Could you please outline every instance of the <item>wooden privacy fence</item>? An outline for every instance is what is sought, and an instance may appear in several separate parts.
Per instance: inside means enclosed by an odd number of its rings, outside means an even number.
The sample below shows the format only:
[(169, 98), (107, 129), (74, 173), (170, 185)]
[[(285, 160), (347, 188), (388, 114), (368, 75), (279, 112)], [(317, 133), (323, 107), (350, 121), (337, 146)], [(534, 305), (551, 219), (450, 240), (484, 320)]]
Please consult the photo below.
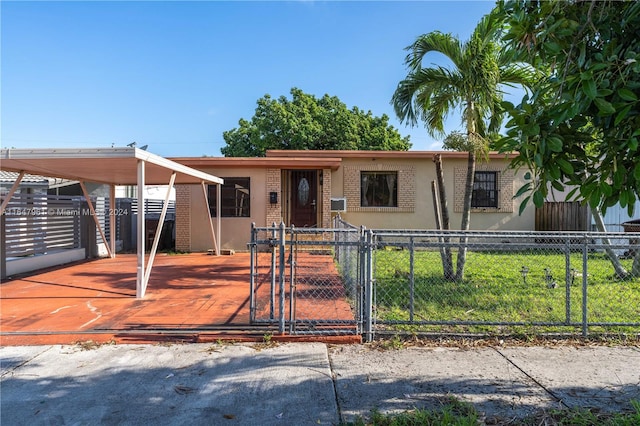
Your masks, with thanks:
[(541, 208), (537, 208), (535, 214), (535, 231), (590, 231), (591, 223), (590, 211), (587, 205), (583, 205), (579, 202), (545, 202)]

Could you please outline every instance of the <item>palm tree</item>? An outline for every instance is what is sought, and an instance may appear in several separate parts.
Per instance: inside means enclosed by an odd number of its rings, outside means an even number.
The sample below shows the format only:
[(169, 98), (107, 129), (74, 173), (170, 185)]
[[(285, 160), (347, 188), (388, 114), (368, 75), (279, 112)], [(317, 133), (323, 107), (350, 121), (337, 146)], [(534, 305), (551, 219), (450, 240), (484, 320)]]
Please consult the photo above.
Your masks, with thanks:
[[(496, 8), (478, 23), (469, 40), (462, 42), (452, 35), (436, 31), (419, 36), (413, 44), (406, 48), (409, 52), (405, 60), (409, 74), (398, 85), (391, 102), (399, 119), (412, 125), (424, 120), (427, 130), (432, 137), (444, 136), (444, 121), (454, 108), (460, 108), (462, 121), (466, 131), (466, 137), (469, 147), (461, 230), (469, 230), (476, 157), (489, 151), (489, 140), (499, 132), (503, 117), (501, 105), (504, 85), (511, 86), (527, 86), (534, 81), (535, 71), (530, 67), (518, 61), (514, 52), (501, 46), (499, 37), (503, 24), (501, 12)], [(423, 67), (423, 58), (431, 52), (443, 54), (451, 61), (452, 67), (441, 66)], [(455, 280), (463, 279), (466, 256), (466, 239), (462, 239), (459, 252)]]

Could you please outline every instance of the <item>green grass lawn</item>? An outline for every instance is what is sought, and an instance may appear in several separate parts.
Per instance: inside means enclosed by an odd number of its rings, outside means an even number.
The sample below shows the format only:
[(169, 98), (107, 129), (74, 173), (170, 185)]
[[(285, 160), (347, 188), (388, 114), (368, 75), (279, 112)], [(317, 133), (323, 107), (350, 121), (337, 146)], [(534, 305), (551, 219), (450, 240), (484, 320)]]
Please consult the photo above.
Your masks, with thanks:
[(496, 419), (490, 423), (486, 423), (472, 405), (452, 398), (450, 402), (446, 404), (439, 410), (413, 410), (393, 415), (387, 415), (377, 412), (373, 412), (369, 419), (359, 419), (350, 423), (341, 423), (345, 426), (415, 426), (422, 425), (445, 426), (455, 425), (464, 426), (472, 426), (480, 424), (497, 424), (510, 425), (514, 424), (530, 426), (548, 425), (569, 426), (630, 426), (640, 424), (640, 403), (632, 400), (633, 411), (626, 413), (610, 413), (577, 408), (565, 410), (552, 410), (548, 412), (542, 412), (523, 419)]
[[(507, 323), (581, 323), (583, 298), (582, 280), (584, 272), (581, 253), (571, 253), (567, 267), (565, 254), (524, 251), (502, 252), (468, 252), (464, 280), (460, 282), (444, 281), (439, 251), (416, 251), (414, 259), (414, 321), (502, 322)], [(604, 254), (592, 253), (588, 255), (587, 278), (587, 318), (590, 323), (640, 323), (640, 278), (621, 280), (615, 278), (611, 264)], [(408, 250), (376, 250), (375, 255), (376, 309), (378, 322), (406, 321), (410, 319), (410, 259)], [(608, 328), (609, 331), (638, 331), (638, 327)], [(484, 332), (490, 329), (483, 325), (471, 327), (474, 331)], [(567, 331), (566, 328), (544, 327), (545, 331)], [(622, 260), (623, 266), (631, 270), (631, 260)], [(450, 326), (447, 331), (461, 331), (460, 327)], [(521, 272), (524, 267), (529, 270), (525, 280)], [(568, 287), (566, 270), (570, 271)], [(567, 314), (567, 299), (569, 303), (569, 314)], [(444, 330), (440, 327), (431, 330)]]

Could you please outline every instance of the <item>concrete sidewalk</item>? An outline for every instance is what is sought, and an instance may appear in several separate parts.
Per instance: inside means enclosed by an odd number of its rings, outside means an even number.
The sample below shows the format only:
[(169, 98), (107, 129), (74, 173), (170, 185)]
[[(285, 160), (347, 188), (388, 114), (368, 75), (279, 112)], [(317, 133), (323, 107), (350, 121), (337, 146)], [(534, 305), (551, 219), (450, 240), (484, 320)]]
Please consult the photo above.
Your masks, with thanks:
[(368, 416), (373, 408), (386, 412), (437, 407), (443, 399), (452, 396), (471, 403), (485, 415), (488, 423), (512, 420), (548, 408), (591, 407), (613, 411), (631, 410), (630, 400), (640, 400), (640, 347), (541, 348), (536, 347), (463, 349), (411, 347), (399, 350), (380, 351), (365, 345), (328, 346), (321, 343), (291, 343), (275, 345), (246, 344), (126, 345), (107, 345), (91, 348), (76, 346), (12, 346), (0, 348), (1, 372), (0, 393), (1, 425), (111, 424), (296, 425), (337, 424)]

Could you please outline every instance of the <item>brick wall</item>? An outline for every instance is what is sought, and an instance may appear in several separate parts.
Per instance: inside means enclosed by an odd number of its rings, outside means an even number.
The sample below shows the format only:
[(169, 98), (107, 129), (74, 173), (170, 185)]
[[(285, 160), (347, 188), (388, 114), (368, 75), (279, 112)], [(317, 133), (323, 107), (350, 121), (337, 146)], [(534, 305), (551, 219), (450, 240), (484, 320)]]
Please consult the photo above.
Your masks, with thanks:
[(322, 192), (322, 208), (321, 227), (326, 228), (331, 227), (331, 207), (330, 203), (331, 197), (331, 169), (322, 169), (322, 176), (323, 184), (321, 188)]
[[(402, 165), (378, 163), (369, 165), (345, 166), (344, 170), (343, 193), (347, 200), (347, 211), (350, 212), (415, 212), (416, 184), (416, 174), (415, 167), (410, 165)], [(397, 196), (398, 207), (361, 207), (361, 188), (360, 171), (378, 171), (383, 172), (390, 171), (394, 171), (398, 173)]]
[[(514, 212), (514, 202), (513, 198), (514, 194), (514, 171), (509, 169), (506, 170), (501, 166), (486, 164), (476, 165), (476, 171), (492, 171), (497, 172), (498, 196), (498, 208), (472, 208), (471, 212), (492, 212), (509, 213)], [(454, 212), (459, 213), (463, 212), (465, 185), (467, 171), (467, 167), (456, 167), (454, 170)]]
[[(267, 170), (266, 175), (266, 192), (265, 196), (266, 212), (266, 225), (269, 226), (273, 223), (279, 224), (283, 220), (282, 211), (281, 173), (281, 170), (272, 168)], [(278, 204), (270, 204), (269, 193), (275, 191), (278, 195)]]
[(191, 196), (191, 192), (192, 186), (188, 185), (175, 185), (176, 201), (175, 205), (176, 209), (175, 218), (175, 243), (177, 251), (191, 251), (191, 216), (190, 212)]

